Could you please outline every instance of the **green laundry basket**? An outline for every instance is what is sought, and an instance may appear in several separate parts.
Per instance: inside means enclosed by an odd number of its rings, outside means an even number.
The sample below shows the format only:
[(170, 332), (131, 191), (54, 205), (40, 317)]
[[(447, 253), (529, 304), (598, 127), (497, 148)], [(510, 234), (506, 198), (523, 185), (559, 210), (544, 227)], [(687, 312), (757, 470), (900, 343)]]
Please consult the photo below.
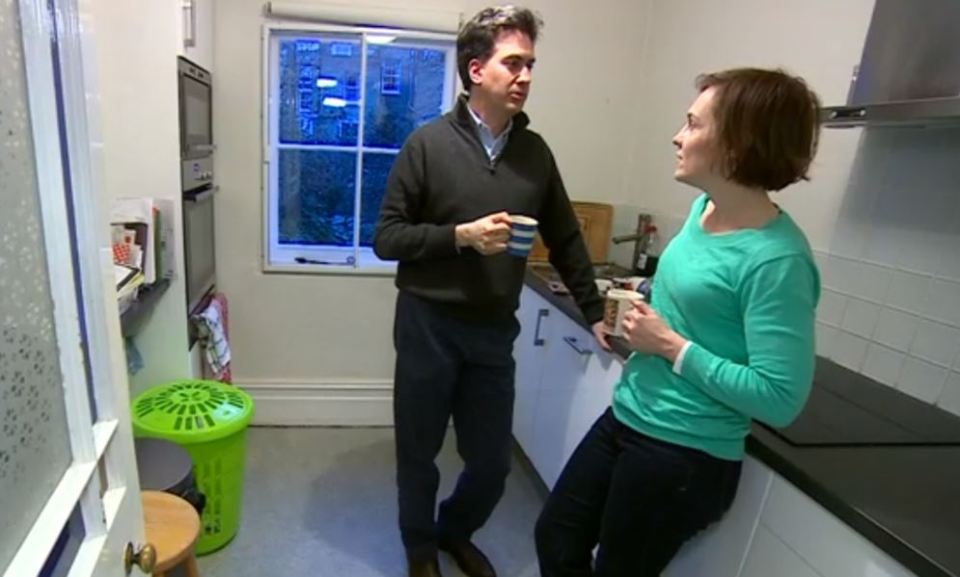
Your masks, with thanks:
[(254, 407), (252, 398), (239, 388), (215, 381), (195, 380), (184, 380), (154, 387), (138, 396), (133, 402), (133, 423), (135, 436), (167, 439), (184, 447), (192, 457), (198, 485), (207, 498), (202, 517), (203, 531), (197, 545), (197, 554), (201, 555), (212, 552), (224, 546), (235, 536), (240, 520), (246, 444), (246, 430), (253, 416)]

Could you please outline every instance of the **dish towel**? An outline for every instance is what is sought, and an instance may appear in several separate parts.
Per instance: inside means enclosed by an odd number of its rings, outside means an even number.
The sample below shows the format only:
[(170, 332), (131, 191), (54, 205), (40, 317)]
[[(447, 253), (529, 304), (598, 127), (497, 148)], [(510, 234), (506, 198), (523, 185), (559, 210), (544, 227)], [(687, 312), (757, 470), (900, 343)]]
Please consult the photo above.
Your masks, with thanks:
[(202, 312), (195, 316), (199, 339), (204, 351), (205, 364), (204, 368), (205, 378), (210, 378), (227, 383), (233, 382), (230, 368), (231, 354), (229, 345), (228, 310), (226, 295), (217, 292), (211, 299), (208, 305)]

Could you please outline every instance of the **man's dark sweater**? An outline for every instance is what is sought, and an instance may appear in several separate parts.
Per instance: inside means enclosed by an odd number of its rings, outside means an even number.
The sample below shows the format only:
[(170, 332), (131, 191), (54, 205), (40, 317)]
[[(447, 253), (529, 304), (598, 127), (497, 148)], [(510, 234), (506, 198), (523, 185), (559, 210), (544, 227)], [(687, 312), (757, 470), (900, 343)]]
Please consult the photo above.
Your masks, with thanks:
[(506, 146), (492, 163), (481, 143), (464, 95), (460, 97), (454, 110), (415, 131), (406, 141), (390, 172), (373, 248), (380, 259), (399, 261), (396, 284), (399, 289), (448, 307), (457, 316), (491, 320), (510, 317), (517, 308), (527, 260), (503, 253), (487, 257), (469, 248), (456, 248), (455, 226), (501, 211), (533, 217), (539, 221), (539, 232), (550, 252), (550, 263), (557, 269), (590, 324), (601, 320), (604, 306), (595, 286), (592, 267), (578, 224), (550, 149), (538, 134), (525, 128), (529, 121), (524, 112), (515, 116)]

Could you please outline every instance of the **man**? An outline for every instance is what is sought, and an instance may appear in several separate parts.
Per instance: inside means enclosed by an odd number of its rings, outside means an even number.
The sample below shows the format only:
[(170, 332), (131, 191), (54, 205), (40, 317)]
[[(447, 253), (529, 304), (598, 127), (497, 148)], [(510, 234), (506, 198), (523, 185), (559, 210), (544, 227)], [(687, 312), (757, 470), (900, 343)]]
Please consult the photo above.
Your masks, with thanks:
[[(457, 39), (458, 70), (467, 94), (460, 96), (454, 110), (412, 133), (399, 154), (389, 177), (373, 248), (381, 259), (399, 260), (396, 282), (398, 290), (394, 336), (397, 355), (394, 396), (400, 527), (411, 577), (438, 577), (437, 548), (449, 553), (469, 577), (496, 577), (488, 558), (469, 539), (485, 523), (501, 496), (510, 465), (514, 377), (513, 343), (520, 329), (515, 316), (525, 270), (525, 259), (505, 254), (512, 213), (539, 219), (539, 231), (550, 252), (550, 260), (574, 296), (602, 346), (607, 347), (601, 328), (603, 304), (595, 286), (592, 268), (581, 233), (550, 150), (539, 135), (527, 129), (528, 117), (521, 111), (529, 93), (540, 19), (528, 10), (515, 7), (486, 8), (464, 25)], [(451, 415), (455, 424), (458, 452), (466, 464), (452, 495), (441, 504), (434, 518), (439, 475), (434, 460), (440, 450)]]

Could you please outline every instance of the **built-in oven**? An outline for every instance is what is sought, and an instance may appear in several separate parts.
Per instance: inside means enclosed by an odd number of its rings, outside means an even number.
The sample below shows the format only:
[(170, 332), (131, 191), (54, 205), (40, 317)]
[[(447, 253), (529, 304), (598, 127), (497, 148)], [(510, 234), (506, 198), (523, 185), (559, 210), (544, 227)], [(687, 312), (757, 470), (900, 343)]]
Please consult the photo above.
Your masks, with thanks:
[(184, 260), (186, 290), (188, 313), (193, 314), (204, 308), (208, 296), (214, 289), (216, 281), (214, 194), (217, 187), (211, 187), (197, 194), (185, 196), (183, 200)]
[(184, 235), (183, 254), (188, 314), (194, 314), (203, 308), (216, 283), (214, 194), (218, 188), (214, 183), (213, 161), (215, 148), (213, 140), (212, 113), (212, 85), (210, 72), (184, 58), (178, 57), (178, 70), (181, 164), (181, 177), (183, 200), (182, 216)]
[(213, 153), (215, 149), (213, 138), (212, 113), (212, 86), (210, 72), (182, 57), (178, 57), (179, 117), (180, 121), (181, 175), (182, 189), (185, 193), (211, 186), (214, 181)]

